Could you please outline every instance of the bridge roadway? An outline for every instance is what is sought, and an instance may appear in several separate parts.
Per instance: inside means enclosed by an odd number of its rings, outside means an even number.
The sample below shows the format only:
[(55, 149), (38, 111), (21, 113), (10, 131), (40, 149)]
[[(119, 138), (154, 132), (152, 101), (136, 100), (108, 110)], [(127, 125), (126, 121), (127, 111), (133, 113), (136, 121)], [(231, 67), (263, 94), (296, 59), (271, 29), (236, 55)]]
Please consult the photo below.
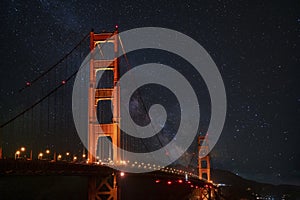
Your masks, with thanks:
[(43, 160), (24, 160), (2, 159), (0, 162), (0, 176), (8, 177), (21, 175), (22, 176), (63, 176), (102, 177), (107, 177), (116, 174), (118, 178), (118, 183), (120, 195), (125, 199), (138, 199), (146, 194), (149, 195), (143, 199), (178, 199), (180, 195), (184, 199), (193, 193), (196, 188), (205, 188), (218, 189), (215, 185), (204, 180), (201, 180), (195, 177), (189, 177), (188, 181), (185, 180), (185, 172), (179, 173), (175, 173), (171, 170), (167, 170), (167, 168), (147, 173), (126, 173), (123, 179), (121, 176), (121, 172), (104, 165), (90, 164), (79, 163), (60, 161), (54, 162)]
[[(90, 164), (72, 162), (60, 161), (55, 162), (46, 160), (24, 160), (4, 159), (0, 159), (0, 175), (53, 175), (76, 176), (107, 176), (120, 173), (119, 171), (112, 168), (106, 165)], [(187, 173), (190, 181), (199, 185), (206, 185), (213, 186), (215, 185), (206, 181), (198, 179), (196, 176), (190, 173), (179, 170), (177, 172), (170, 168), (163, 168), (156, 171), (145, 173), (128, 173), (125, 175), (136, 176), (154, 177), (165, 178), (172, 178), (185, 179), (185, 174)]]

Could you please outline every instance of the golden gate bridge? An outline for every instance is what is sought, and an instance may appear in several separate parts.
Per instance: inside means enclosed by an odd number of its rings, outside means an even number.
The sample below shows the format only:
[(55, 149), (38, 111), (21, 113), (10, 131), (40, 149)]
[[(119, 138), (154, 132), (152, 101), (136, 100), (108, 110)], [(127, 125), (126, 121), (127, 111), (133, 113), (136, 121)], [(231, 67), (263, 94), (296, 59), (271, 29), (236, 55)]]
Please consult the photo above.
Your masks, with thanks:
[[(179, 165), (166, 167), (151, 163), (147, 163), (126, 159), (126, 155), (118, 151), (113, 145), (133, 151), (143, 145), (146, 150), (148, 146), (142, 142), (128, 138), (119, 128), (120, 120), (120, 87), (118, 83), (120, 76), (121, 61), (118, 52), (123, 51), (123, 61), (129, 70), (130, 66), (117, 27), (113, 32), (89, 33), (85, 35), (79, 43), (56, 63), (30, 81), (26, 82), (25, 86), (20, 89), (18, 93), (28, 95), (28, 90), (34, 90), (34, 97), (28, 97), (28, 101), (33, 100), (25, 109), (13, 116), (1, 125), (2, 142), (0, 152), (0, 174), (8, 176), (13, 175), (61, 175), (88, 176), (88, 199), (122, 199), (119, 190), (127, 185), (118, 184), (125, 173), (113, 167), (117, 165), (132, 168), (143, 168), (151, 170), (151, 172), (138, 174), (126, 173), (126, 177), (141, 177), (153, 183), (153, 189), (161, 184), (167, 185), (176, 184), (190, 188), (194, 196), (190, 196), (189, 199), (222, 199), (218, 186), (210, 180), (210, 160), (209, 155), (202, 157), (210, 150), (206, 142), (206, 135), (199, 135), (197, 142), (198, 146), (194, 153), (197, 159), (197, 169), (192, 169), (188, 162), (188, 168)], [(64, 152), (60, 149), (55, 149), (49, 145), (39, 144), (37, 135), (44, 132), (61, 133), (67, 131), (70, 122), (66, 110), (71, 110), (69, 101), (72, 82), (78, 71), (78, 57), (82, 58), (83, 53), (86, 49), (88, 37), (91, 55), (89, 62), (89, 73), (87, 79), (89, 84), (87, 110), (87, 134), (87, 147), (78, 153)], [(26, 135), (32, 143), (24, 147), (21, 140), (16, 139), (15, 144), (6, 142), (8, 136), (16, 138), (16, 132)], [(106, 79), (107, 86), (100, 88), (97, 83), (97, 71), (103, 71), (111, 73)], [(105, 60), (102, 50), (103, 45), (112, 45), (113, 57)], [(104, 109), (99, 109), (100, 105), (108, 101), (112, 108), (111, 114), (107, 114)], [(101, 140), (102, 137), (109, 138), (112, 144), (107, 144)], [(97, 48), (102, 55), (93, 55), (93, 51)], [(9, 147), (16, 149), (12, 153), (5, 149)], [(52, 134), (57, 140), (61, 138)], [(111, 118), (105, 119), (106, 114)], [(47, 87), (40, 87), (41, 83)], [(63, 142), (56, 146), (63, 146)], [(36, 98), (37, 93), (42, 95)]]

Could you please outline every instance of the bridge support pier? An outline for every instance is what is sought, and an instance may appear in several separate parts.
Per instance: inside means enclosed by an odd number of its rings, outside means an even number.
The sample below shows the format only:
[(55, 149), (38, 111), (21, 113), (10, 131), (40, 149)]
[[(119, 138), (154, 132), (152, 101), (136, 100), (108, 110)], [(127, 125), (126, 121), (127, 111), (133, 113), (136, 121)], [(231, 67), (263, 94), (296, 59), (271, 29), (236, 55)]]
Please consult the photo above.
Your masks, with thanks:
[(117, 181), (117, 177), (115, 174), (107, 177), (104, 177), (92, 176), (88, 178), (88, 200), (118, 200), (118, 194)]
[(196, 189), (192, 192), (190, 199), (189, 197), (189, 200), (218, 200), (220, 199), (218, 193), (218, 191), (214, 188), (207, 187), (204, 187)]

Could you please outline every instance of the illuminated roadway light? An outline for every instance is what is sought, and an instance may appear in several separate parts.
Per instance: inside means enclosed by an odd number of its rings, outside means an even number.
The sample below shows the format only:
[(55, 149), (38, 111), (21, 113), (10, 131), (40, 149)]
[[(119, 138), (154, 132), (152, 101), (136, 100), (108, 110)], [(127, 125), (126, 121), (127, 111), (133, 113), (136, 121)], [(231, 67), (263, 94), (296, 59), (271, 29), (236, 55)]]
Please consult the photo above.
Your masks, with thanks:
[(23, 152), (26, 150), (25, 147), (21, 147), (20, 150)]
[(48, 148), (46, 151), (46, 154), (49, 154), (50, 152), (50, 150)]
[(66, 156), (69, 156), (71, 154), (68, 152), (66, 152)]
[(43, 153), (41, 151), (38, 155), (38, 159), (42, 159), (43, 155)]
[(123, 173), (122, 171), (120, 174), (121, 177), (124, 177), (125, 175), (124, 171)]

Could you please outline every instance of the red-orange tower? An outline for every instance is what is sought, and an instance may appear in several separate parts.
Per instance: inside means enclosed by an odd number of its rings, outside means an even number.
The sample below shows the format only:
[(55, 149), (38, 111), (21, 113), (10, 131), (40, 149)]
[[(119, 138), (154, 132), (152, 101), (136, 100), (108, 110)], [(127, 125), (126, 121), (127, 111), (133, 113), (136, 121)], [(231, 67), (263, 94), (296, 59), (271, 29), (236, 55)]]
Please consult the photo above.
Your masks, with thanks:
[[(199, 136), (198, 139), (198, 162), (199, 178), (201, 179), (205, 179), (208, 181), (210, 181), (210, 158), (208, 153), (209, 151), (209, 147), (207, 141), (207, 136)], [(205, 155), (207, 156), (204, 156)]]
[[(88, 160), (90, 164), (96, 161), (96, 157), (98, 138), (101, 137), (105, 137), (109, 136), (115, 146), (120, 146), (120, 131), (119, 127), (120, 119), (120, 89), (117, 83), (119, 79), (119, 73), (118, 50), (118, 27), (116, 26), (115, 32), (104, 32), (97, 34), (92, 31), (90, 34), (90, 46), (91, 56), (90, 60), (89, 85), (88, 98), (89, 96), (88, 105)], [(112, 104), (112, 112), (113, 114), (112, 123), (106, 124), (99, 124), (97, 117), (97, 106), (99, 101), (103, 101), (105, 100), (110, 100)], [(98, 70), (113, 70), (113, 88), (107, 88), (99, 89), (97, 88), (96, 77)], [(106, 43), (111, 43), (113, 46), (113, 54), (112, 59), (101, 59), (94, 54), (100, 52), (94, 50), (98, 44), (101, 49), (101, 45)], [(112, 160), (116, 163), (116, 161), (120, 160), (120, 155), (116, 148), (113, 148)]]

